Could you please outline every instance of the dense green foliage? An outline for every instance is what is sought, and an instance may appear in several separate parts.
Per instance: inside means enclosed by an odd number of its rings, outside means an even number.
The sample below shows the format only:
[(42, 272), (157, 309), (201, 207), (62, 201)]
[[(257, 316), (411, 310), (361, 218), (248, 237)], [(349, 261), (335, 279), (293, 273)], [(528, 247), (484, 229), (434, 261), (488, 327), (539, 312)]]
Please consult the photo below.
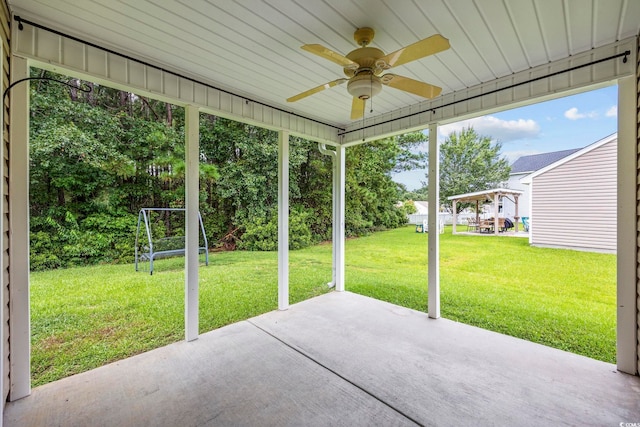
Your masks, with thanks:
[[(36, 270), (104, 262), (132, 262), (138, 212), (141, 207), (184, 207), (184, 109), (179, 107), (103, 86), (79, 81), (40, 70), (32, 70), (32, 76), (53, 77), (79, 87), (89, 86), (93, 90), (89, 93), (48, 81), (36, 80), (31, 83), (31, 124), (30, 133), (31, 267)], [(228, 249), (271, 250), (277, 247), (277, 132), (212, 116), (200, 114), (200, 209), (210, 243)], [(425, 157), (414, 149), (427, 138), (417, 132), (400, 137), (382, 140), (348, 149), (346, 157), (347, 235), (354, 236), (405, 224), (405, 209), (396, 206), (400, 190), (390, 177), (392, 171), (421, 167)], [(320, 153), (315, 143), (292, 137), (290, 141), (290, 241), (292, 250), (331, 238), (331, 158)], [(180, 215), (166, 214), (157, 217), (153, 225), (156, 236), (183, 234), (184, 221)]]
[(426, 186), (416, 190), (412, 191), (408, 191), (405, 186), (401, 184), (401, 195), (400, 200), (404, 200), (406, 201), (410, 200), (415, 201), (428, 201), (428, 189)]
[[(531, 247), (525, 238), (452, 235), (448, 226), (441, 236), (440, 254), (442, 313), (443, 317), (573, 352), (608, 362), (615, 363), (616, 255)], [(32, 355), (32, 381), (36, 386), (176, 341), (184, 338), (184, 261), (175, 258), (157, 261), (154, 275), (136, 273), (131, 265), (104, 265), (36, 272), (31, 275)], [(422, 311), (427, 308), (427, 234), (414, 233), (414, 227), (403, 227), (346, 241), (346, 290)], [(235, 251), (217, 253), (210, 258), (210, 266), (199, 269), (200, 328), (202, 332), (245, 319), (277, 308), (277, 253)], [(290, 254), (290, 296), (293, 303), (327, 292), (326, 282), (331, 278), (331, 245), (316, 245)]]
[[(450, 134), (440, 146), (440, 204), (448, 206), (452, 204), (447, 198), (456, 195), (485, 190), (496, 187), (509, 178), (510, 167), (506, 159), (500, 155), (502, 144), (498, 142), (492, 143), (490, 137), (478, 135), (474, 129), (470, 127)], [(465, 208), (467, 204), (461, 203), (457, 205), (458, 212)]]

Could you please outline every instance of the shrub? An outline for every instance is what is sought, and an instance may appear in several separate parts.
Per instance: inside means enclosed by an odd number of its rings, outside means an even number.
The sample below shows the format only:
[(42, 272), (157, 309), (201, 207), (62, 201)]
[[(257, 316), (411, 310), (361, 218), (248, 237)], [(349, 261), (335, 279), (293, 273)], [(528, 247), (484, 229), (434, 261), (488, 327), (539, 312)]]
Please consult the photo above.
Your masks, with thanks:
[[(274, 251), (278, 249), (278, 231), (277, 216), (272, 216), (268, 222), (261, 218), (257, 218), (244, 224), (244, 232), (238, 245), (239, 249), (254, 251)], [(297, 207), (291, 210), (289, 218), (289, 249), (293, 250), (305, 248), (317, 242), (313, 240), (311, 229), (309, 222), (313, 214), (313, 210)]]
[(105, 262), (132, 261), (133, 259), (136, 224), (137, 219), (135, 215), (124, 213), (117, 213), (110, 215), (106, 213), (93, 214), (78, 222), (72, 213), (68, 211), (59, 216), (64, 219), (58, 219), (51, 214), (43, 217), (33, 216), (31, 220), (30, 247), (31, 270), (35, 271), (63, 267), (67, 267)]

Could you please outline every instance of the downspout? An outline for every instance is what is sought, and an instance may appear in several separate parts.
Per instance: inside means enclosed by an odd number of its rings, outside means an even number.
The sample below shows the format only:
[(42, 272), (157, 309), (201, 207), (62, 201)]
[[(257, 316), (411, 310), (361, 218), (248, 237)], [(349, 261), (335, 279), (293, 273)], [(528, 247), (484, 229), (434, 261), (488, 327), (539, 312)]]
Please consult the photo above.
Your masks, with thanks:
[(337, 259), (337, 251), (335, 250), (336, 244), (339, 238), (338, 233), (338, 228), (336, 222), (339, 216), (336, 190), (339, 184), (337, 181), (338, 179), (338, 175), (336, 170), (337, 166), (337, 155), (335, 151), (327, 149), (326, 144), (322, 143), (318, 143), (318, 148), (321, 154), (330, 156), (332, 161), (332, 247), (332, 277), (331, 282), (327, 283), (328, 288), (334, 288), (336, 284), (336, 268), (338, 260)]

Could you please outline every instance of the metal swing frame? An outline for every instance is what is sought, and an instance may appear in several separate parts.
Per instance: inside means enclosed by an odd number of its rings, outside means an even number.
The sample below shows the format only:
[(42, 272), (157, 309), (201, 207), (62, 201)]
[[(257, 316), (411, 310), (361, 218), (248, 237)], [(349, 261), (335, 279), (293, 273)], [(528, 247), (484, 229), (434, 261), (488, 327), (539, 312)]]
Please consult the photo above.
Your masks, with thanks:
[[(142, 208), (139, 213), (135, 244), (135, 270), (138, 271), (138, 266), (139, 262), (148, 260), (150, 264), (150, 275), (153, 275), (153, 267), (154, 259), (164, 257), (184, 255), (187, 248), (184, 247), (176, 249), (162, 250), (154, 250), (150, 220), (150, 213), (156, 211), (165, 211), (172, 212), (176, 211), (185, 212), (186, 208)], [(209, 264), (209, 254), (207, 237), (200, 212), (198, 212), (198, 218), (201, 232), (203, 237), (204, 245), (198, 247), (199, 253), (205, 253), (205, 266)], [(140, 240), (141, 223), (144, 223), (147, 237), (148, 245), (140, 250), (141, 238)], [(184, 242), (184, 236), (174, 236), (173, 239), (181, 237)]]

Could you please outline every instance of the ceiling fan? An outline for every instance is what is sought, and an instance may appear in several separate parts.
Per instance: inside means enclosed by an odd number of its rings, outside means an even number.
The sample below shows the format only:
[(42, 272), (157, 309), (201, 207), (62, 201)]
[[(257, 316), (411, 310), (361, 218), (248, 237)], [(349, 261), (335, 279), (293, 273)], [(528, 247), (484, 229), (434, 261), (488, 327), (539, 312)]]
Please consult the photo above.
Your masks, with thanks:
[(351, 116), (352, 120), (358, 119), (364, 116), (365, 101), (380, 93), (383, 84), (388, 86), (427, 98), (432, 98), (438, 96), (442, 89), (433, 85), (398, 75), (389, 73), (381, 75), (385, 70), (449, 49), (449, 40), (438, 34), (419, 41), (386, 55), (379, 49), (369, 46), (374, 37), (375, 31), (367, 26), (356, 30), (353, 37), (360, 47), (343, 56), (319, 44), (309, 44), (302, 46), (304, 50), (329, 60), (343, 67), (346, 78), (337, 79), (288, 98), (287, 102), (294, 102), (321, 91), (347, 82), (347, 90), (353, 97)]

